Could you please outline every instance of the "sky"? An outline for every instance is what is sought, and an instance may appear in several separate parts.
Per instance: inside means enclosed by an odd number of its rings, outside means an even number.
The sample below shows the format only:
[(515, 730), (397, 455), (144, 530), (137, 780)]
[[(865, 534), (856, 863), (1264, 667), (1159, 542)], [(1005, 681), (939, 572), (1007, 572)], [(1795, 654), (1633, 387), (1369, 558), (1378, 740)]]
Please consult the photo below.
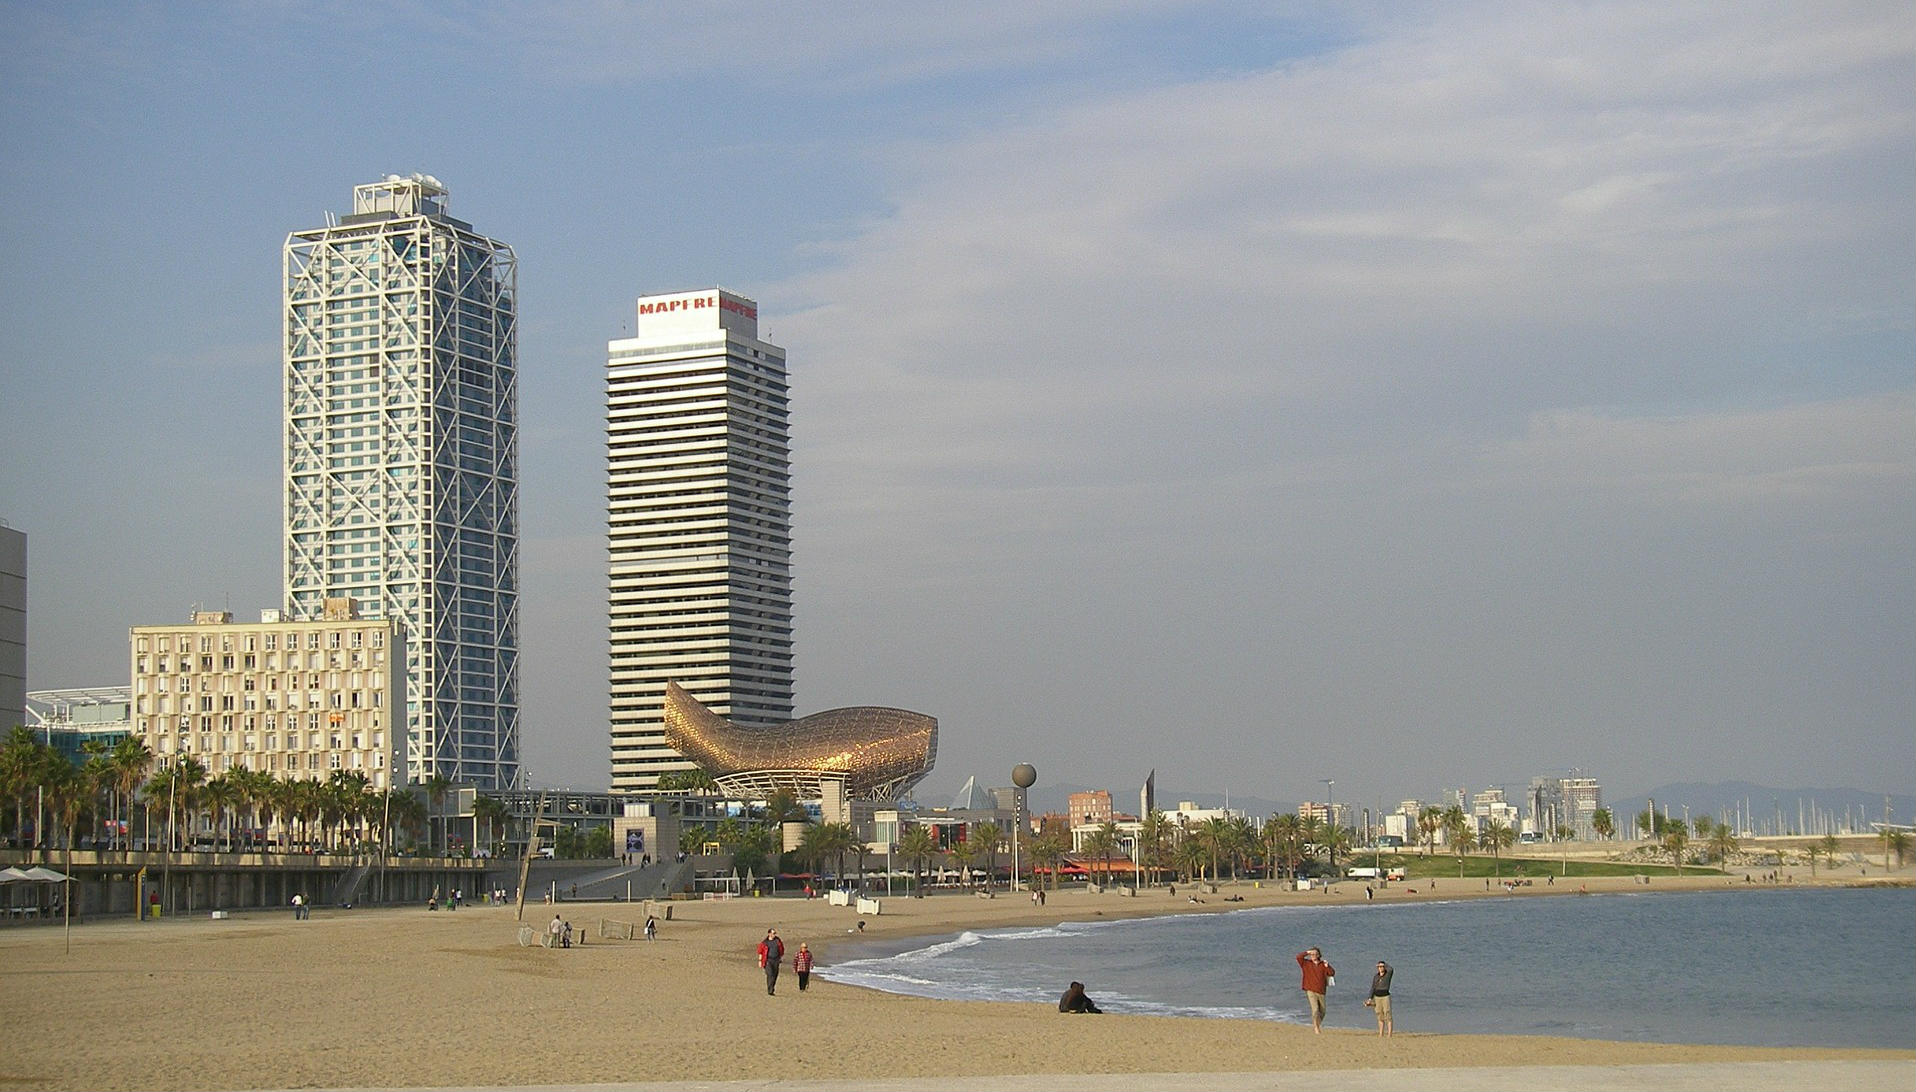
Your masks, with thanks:
[(51, 5), (0, 1), (0, 518), (29, 536), (29, 688), (126, 684), (128, 627), (280, 605), (280, 255), (286, 235), (349, 209), (352, 186), (419, 170), (448, 185), (451, 213), (516, 249), (520, 292), (523, 759), (535, 784), (608, 785), (603, 406), (605, 342), (630, 334), (636, 295), (722, 285), (760, 301), (761, 335), (789, 350), (792, 392), (798, 713), (872, 703), (939, 717), (939, 763), (919, 792), (928, 800), (1031, 761), (1043, 780), (1131, 790), (1154, 768), (1161, 794), (1221, 793), (1390, 803), (1577, 770), (1618, 798), (1675, 780), (1909, 790), (1916, 761), (1916, 6), (1873, 4), (762, 3), (296, 3)]

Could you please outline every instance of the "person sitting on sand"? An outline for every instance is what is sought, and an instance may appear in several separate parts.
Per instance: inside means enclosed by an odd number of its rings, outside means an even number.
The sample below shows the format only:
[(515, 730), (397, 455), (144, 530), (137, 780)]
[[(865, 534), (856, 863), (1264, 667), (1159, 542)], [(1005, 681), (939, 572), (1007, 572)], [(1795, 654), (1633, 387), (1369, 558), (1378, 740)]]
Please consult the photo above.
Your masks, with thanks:
[(1089, 998), (1082, 983), (1073, 980), (1061, 997), (1058, 1010), (1062, 1013), (1083, 1014), (1081, 1013), (1101, 1014), (1102, 1010)]

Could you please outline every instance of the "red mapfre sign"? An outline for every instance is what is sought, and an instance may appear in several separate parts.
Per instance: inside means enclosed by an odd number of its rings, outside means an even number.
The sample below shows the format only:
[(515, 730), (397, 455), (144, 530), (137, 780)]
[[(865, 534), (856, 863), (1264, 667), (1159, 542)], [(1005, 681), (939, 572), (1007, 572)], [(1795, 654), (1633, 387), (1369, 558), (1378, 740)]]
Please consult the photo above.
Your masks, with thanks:
[(748, 304), (716, 294), (644, 302), (639, 303), (638, 315), (663, 314), (702, 309), (715, 308), (736, 313), (756, 321), (756, 309)]

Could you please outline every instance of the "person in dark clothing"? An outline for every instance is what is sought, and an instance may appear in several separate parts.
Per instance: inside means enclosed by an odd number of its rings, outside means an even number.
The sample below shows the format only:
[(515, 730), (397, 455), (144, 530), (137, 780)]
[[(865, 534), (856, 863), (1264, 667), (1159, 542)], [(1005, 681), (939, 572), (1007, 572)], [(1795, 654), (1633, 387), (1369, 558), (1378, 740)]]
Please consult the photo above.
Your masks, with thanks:
[(765, 975), (767, 991), (768, 995), (774, 995), (784, 953), (784, 946), (775, 929), (768, 929), (765, 939), (759, 944), (757, 949), (759, 964)]
[(1081, 982), (1073, 981), (1061, 997), (1058, 1008), (1061, 1013), (1085, 1013), (1098, 1014), (1103, 1011), (1086, 995), (1084, 986)]
[(1391, 1007), (1391, 983), (1394, 972), (1388, 963), (1380, 960), (1376, 965), (1376, 970), (1365, 1005), (1373, 1009), (1377, 1020), (1380, 1037), (1390, 1037), (1394, 1031)]

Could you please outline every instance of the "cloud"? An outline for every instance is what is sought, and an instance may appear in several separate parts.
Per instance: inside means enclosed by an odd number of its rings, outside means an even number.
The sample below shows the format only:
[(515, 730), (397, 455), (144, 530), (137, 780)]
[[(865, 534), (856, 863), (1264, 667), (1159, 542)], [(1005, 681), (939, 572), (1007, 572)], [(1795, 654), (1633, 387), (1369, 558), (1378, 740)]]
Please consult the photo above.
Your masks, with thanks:
[[(838, 243), (831, 266), (762, 294), (798, 303), (767, 323), (794, 352), (806, 602), (831, 603), (825, 628), (878, 629), (883, 650), (860, 657), (827, 646), (821, 673), (838, 686), (911, 678), (917, 664), (967, 650), (952, 673), (1008, 692), (981, 697), (933, 680), (934, 698), (1015, 724), (1022, 695), (1069, 748), (1105, 733), (1116, 752), (1162, 745), (1162, 718), (1202, 705), (1216, 722), (1198, 738), (1235, 754), (1232, 729), (1276, 715), (1293, 730), (1358, 722), (1393, 732), (1538, 733), (1521, 762), (1567, 765), (1594, 738), (1615, 769), (1653, 776), (1640, 759), (1672, 724), (1709, 740), (1733, 723), (1776, 724), (1838, 708), (1854, 757), (1887, 747), (1912, 698), (1907, 686), (1849, 701), (1873, 652), (1817, 681), (1797, 676), (1809, 639), (1915, 652), (1908, 623), (1869, 613), (1848, 589), (1907, 578), (1910, 566), (1873, 553), (1906, 535), (1911, 474), (1909, 373), (1912, 127), (1910, 20), (1871, 7), (1818, 13), (1493, 6), (1387, 27), (1348, 49), (1259, 71), (1076, 102), (945, 145), (903, 148), (891, 159), (893, 207)], [(1498, 750), (1479, 741), (1434, 752), (1465, 778)], [(1019, 729), (991, 723), (946, 745), (956, 762)], [(1357, 762), (1361, 749), (1338, 737), (1308, 743)], [(868, 611), (843, 607), (864, 586), (888, 590)], [(1707, 762), (1708, 749), (1667, 749), (1671, 762)]]

